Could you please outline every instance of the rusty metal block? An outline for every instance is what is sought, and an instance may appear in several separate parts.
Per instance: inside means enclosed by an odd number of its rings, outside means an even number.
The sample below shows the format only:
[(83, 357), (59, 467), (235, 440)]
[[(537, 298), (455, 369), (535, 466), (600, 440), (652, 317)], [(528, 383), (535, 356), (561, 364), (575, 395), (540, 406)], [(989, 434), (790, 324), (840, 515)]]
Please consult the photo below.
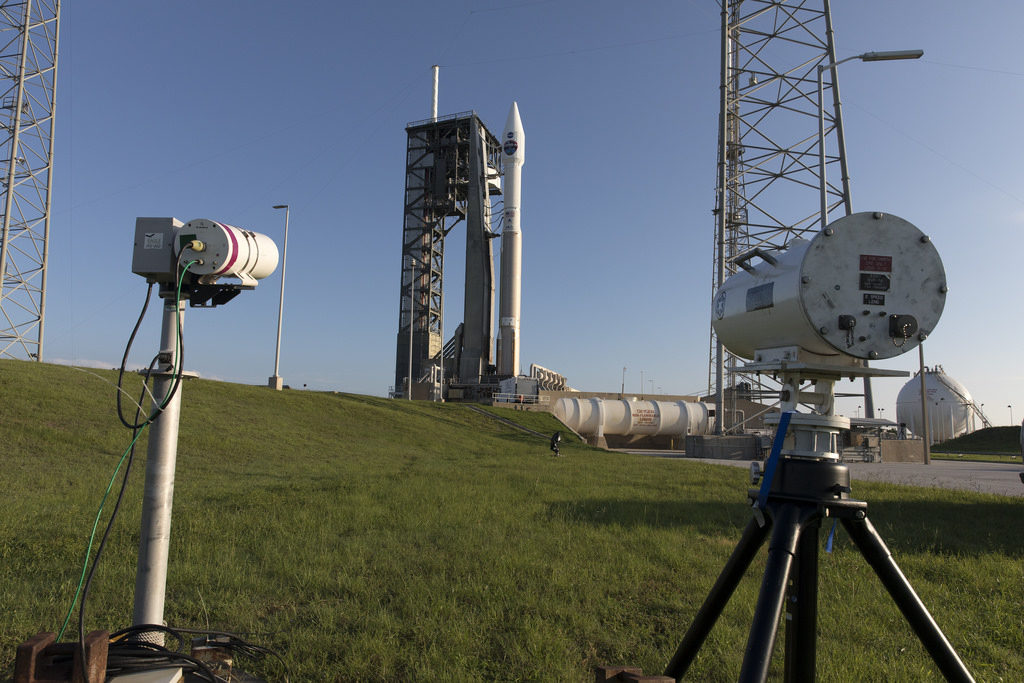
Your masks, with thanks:
[[(84, 683), (81, 655), (77, 642), (55, 643), (56, 637), (53, 633), (46, 632), (38, 634), (17, 647), (14, 683)], [(105, 680), (106, 667), (109, 642), (109, 631), (93, 631), (85, 637), (85, 657), (89, 680), (94, 683)]]
[(595, 670), (595, 683), (676, 683), (673, 678), (661, 675), (644, 675), (641, 668), (628, 666), (598, 666)]

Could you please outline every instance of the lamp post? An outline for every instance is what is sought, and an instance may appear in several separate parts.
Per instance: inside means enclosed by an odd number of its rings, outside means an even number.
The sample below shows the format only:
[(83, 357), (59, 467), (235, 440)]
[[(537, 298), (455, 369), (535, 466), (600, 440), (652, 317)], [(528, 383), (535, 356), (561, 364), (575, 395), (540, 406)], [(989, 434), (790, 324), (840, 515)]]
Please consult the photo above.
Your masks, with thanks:
[(624, 390), (625, 376), (627, 369), (625, 365), (622, 369), (622, 382), (620, 392), (620, 399), (624, 399)]
[(825, 135), (823, 93), (823, 74), (825, 69), (833, 69), (842, 63), (856, 59), (866, 62), (917, 59), (923, 56), (923, 50), (900, 50), (897, 51), (869, 52), (849, 57), (833, 62), (818, 65), (817, 70), (818, 102), (818, 127), (820, 192), (820, 221), (822, 230), (826, 227), (828, 208), (826, 174)]
[(1009, 410), (1010, 418), (1010, 425), (1013, 426), (1014, 424), (1013, 412), (1012, 408), (1012, 404), (1007, 406)]
[(272, 206), (274, 210), (285, 209), (285, 228), (282, 261), (278, 322), (277, 327), (274, 373), (268, 380), (268, 386), (276, 390), (281, 390), (283, 386), (282, 379), (279, 374), (279, 366), (283, 311), (283, 298), (285, 282), (286, 265), (287, 257), (288, 234), (290, 207), (286, 204)]

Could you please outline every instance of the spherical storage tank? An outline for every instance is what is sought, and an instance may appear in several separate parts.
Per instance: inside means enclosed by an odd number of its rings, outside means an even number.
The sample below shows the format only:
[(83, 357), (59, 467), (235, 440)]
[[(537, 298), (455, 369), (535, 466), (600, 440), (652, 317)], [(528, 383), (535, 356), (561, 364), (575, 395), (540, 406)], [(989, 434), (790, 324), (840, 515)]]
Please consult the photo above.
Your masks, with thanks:
[[(975, 407), (971, 395), (964, 385), (945, 374), (941, 365), (933, 368), (925, 368), (925, 380), (926, 400), (931, 443), (940, 442), (975, 431)], [(906, 425), (911, 432), (918, 436), (923, 435), (920, 378), (920, 372), (903, 386), (897, 397), (897, 421)]]
[(584, 436), (625, 435), (656, 435), (683, 436), (691, 434), (708, 434), (714, 425), (708, 404), (695, 401), (677, 401), (671, 402), (627, 400), (606, 400), (598, 398), (577, 399), (561, 398), (556, 402), (552, 412), (554, 416), (575, 432)]

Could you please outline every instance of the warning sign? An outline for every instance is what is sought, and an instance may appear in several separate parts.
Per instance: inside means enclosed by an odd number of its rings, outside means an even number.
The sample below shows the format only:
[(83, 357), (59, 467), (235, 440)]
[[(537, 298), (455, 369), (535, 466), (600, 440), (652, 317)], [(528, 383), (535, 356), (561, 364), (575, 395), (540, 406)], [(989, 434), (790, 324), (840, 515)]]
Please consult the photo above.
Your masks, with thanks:
[(860, 257), (860, 270), (864, 271), (890, 273), (892, 272), (892, 257), (879, 255), (862, 255)]
[(658, 413), (653, 409), (633, 409), (632, 414), (633, 426), (656, 426), (658, 423)]

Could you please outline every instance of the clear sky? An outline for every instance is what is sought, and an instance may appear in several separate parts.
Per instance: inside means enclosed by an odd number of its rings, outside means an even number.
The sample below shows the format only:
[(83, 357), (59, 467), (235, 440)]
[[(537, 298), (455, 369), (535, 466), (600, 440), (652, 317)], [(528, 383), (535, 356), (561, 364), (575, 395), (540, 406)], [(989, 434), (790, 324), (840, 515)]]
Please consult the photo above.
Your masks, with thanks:
[[(627, 391), (639, 392), (641, 371), (655, 391), (698, 394), (707, 388), (718, 91), (719, 9), (714, 0), (366, 2), (180, 0), (176, 2), (64, 3), (58, 93), (54, 195), (44, 361), (116, 367), (146, 292), (145, 280), (130, 272), (135, 217), (212, 218), (268, 234), (282, 246), (284, 216), (272, 204), (292, 205), (280, 375), (293, 387), (384, 395), (393, 382), (398, 315), (406, 124), (430, 115), (431, 64), (440, 63), (440, 113), (475, 110), (497, 135), (513, 100), (518, 101), (528, 141), (523, 180), (522, 361), (558, 370), (578, 389), (618, 391), (625, 366)], [(1015, 355), (1023, 335), (1019, 278), (1024, 195), (1019, 119), (1024, 108), (1024, 69), (1018, 45), (1024, 6), (994, 1), (864, 0), (832, 3), (838, 57), (874, 50), (924, 48), (922, 61), (845, 64), (840, 70), (854, 209), (896, 213), (930, 234), (945, 263), (950, 289), (943, 318), (925, 348), (927, 364), (938, 363), (969, 389), (997, 425), (1024, 418), (1021, 363)], [(226, 306), (186, 312), (187, 367), (206, 377), (262, 385), (273, 371), (279, 280), (277, 273)], [(446, 337), (461, 319), (463, 231), (455, 229), (446, 250)], [(144, 365), (159, 348), (159, 314), (153, 311), (136, 344), (133, 362)], [(875, 381), (876, 404), (891, 418), (902, 379)], [(880, 365), (897, 369), (916, 369), (916, 352)]]

